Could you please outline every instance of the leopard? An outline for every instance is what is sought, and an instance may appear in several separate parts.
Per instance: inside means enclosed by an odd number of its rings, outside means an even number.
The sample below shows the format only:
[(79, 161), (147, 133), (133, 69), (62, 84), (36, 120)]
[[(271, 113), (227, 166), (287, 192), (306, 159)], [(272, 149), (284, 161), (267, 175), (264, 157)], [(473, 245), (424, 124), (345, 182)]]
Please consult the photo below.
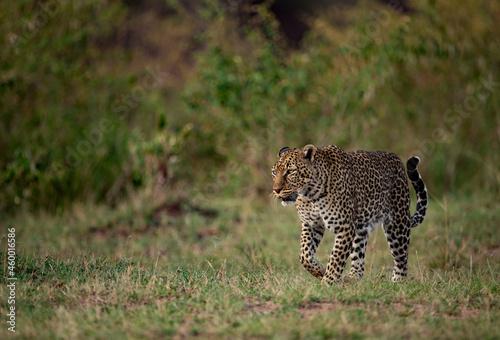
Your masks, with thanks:
[[(421, 158), (412, 155), (406, 162), (406, 172), (402, 160), (394, 153), (382, 151), (346, 151), (334, 145), (319, 147), (309, 144), (301, 148), (282, 147), (278, 153), (278, 160), (271, 169), (273, 181), (272, 195), (281, 201), (283, 206), (295, 206), (301, 222), (300, 249), (300, 262), (305, 269), (324, 284), (329, 285), (363, 279), (368, 236), (378, 225), (382, 225), (394, 263), (391, 282), (401, 282), (407, 280), (408, 270), (408, 251), (411, 229), (423, 222), (427, 211), (428, 199), (427, 189), (417, 168)], [(334, 246), (326, 267), (316, 258), (316, 252), (326, 230), (335, 234)], [(410, 191), (407, 176), (415, 190), (417, 200), (415, 213), (411, 216), (410, 207)], [(348, 276), (342, 276), (349, 257), (351, 262)]]

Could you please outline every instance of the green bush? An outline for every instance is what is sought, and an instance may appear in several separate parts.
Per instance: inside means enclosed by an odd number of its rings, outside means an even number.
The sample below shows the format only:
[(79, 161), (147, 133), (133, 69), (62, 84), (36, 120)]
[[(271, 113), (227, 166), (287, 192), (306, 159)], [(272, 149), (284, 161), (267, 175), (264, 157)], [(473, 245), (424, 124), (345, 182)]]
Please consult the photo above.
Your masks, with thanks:
[[(396, 152), (404, 159), (416, 153), (423, 158), (421, 170), (431, 193), (438, 196), (451, 190), (465, 194), (490, 192), (498, 196), (500, 191), (498, 121), (500, 79), (498, 67), (500, 52), (495, 43), (499, 25), (496, 15), (500, 13), (500, 6), (493, 2), (479, 6), (470, 0), (457, 7), (450, 1), (415, 4), (415, 11), (406, 16), (392, 8), (371, 2), (360, 2), (357, 6), (341, 9), (346, 26), (336, 26), (336, 13), (327, 10), (310, 19), (311, 29), (298, 50), (283, 49), (278, 24), (263, 3), (254, 13), (255, 27), (244, 27), (215, 0), (189, 7), (178, 1), (168, 1), (171, 12), (162, 20), (176, 20), (176, 27), (184, 36), (189, 54), (198, 56), (192, 73), (177, 83), (180, 99), (160, 85), (165, 74), (149, 59), (139, 71), (128, 66), (134, 61), (130, 50), (114, 41), (124, 21), (138, 15), (137, 8), (125, 3), (89, 0), (73, 2), (53, 1), (4, 2), (0, 5), (4, 43), (0, 53), (0, 147), (3, 152), (0, 157), (0, 212), (15, 212), (19, 206), (56, 212), (74, 201), (93, 200), (114, 203), (124, 197), (129, 188), (134, 190), (150, 182), (163, 167), (168, 166), (168, 179), (175, 179), (179, 189), (202, 197), (268, 195), (270, 186), (269, 169), (276, 159), (276, 153), (282, 146), (298, 147), (310, 143), (320, 146), (334, 144), (346, 149), (382, 149)], [(181, 36), (173, 31), (164, 33), (169, 43)]]
[(0, 194), (0, 211), (11, 213), (21, 206), (36, 210), (58, 211), (75, 201), (95, 200), (113, 203), (122, 197), (126, 188), (140, 182), (130, 165), (135, 130), (146, 134), (145, 139), (153, 132), (154, 122), (163, 111), (164, 101), (159, 95), (166, 75), (156, 64), (146, 64), (140, 69), (129, 70), (130, 53), (116, 41), (118, 31), (131, 9), (119, 2), (86, 0), (74, 2), (53, 0), (46, 2), (2, 3), (2, 13), (10, 13), (2, 21), (2, 30), (7, 32), (5, 45), (0, 51), (0, 104), (2, 117), (0, 148), (4, 151), (0, 158), (0, 180), (2, 187)]
[[(499, 152), (491, 152), (491, 145), (498, 150), (498, 125), (499, 81), (497, 61), (500, 53), (489, 41), (494, 41), (498, 25), (491, 15), (500, 11), (498, 5), (490, 4), (488, 9), (478, 9), (474, 3), (467, 3), (451, 16), (452, 3), (437, 4), (430, 3), (418, 9), (422, 14), (410, 18), (386, 7), (353, 9), (348, 15), (358, 18), (360, 24), (344, 31), (332, 26), (328, 14), (320, 16), (298, 52), (281, 53), (270, 41), (254, 31), (249, 35), (246, 49), (236, 48), (230, 42), (234, 31), (221, 29), (219, 25), (214, 25), (216, 33), (206, 34), (206, 52), (200, 55), (197, 77), (185, 91), (184, 98), (189, 110), (189, 120), (195, 122), (197, 139), (207, 141), (212, 152), (195, 153), (198, 149), (193, 145), (193, 157), (210, 165), (216, 155), (230, 165), (221, 172), (235, 171), (236, 181), (228, 183), (230, 194), (269, 191), (269, 168), (275, 160), (277, 150), (286, 145), (297, 148), (311, 142), (320, 146), (335, 144), (347, 149), (383, 149), (395, 152), (405, 159), (414, 154), (423, 158), (422, 171), (432, 194), (438, 196), (453, 189), (470, 194), (478, 190), (499, 193), (500, 187), (498, 172), (493, 165)], [(484, 88), (484, 83), (489, 83), (489, 89)]]

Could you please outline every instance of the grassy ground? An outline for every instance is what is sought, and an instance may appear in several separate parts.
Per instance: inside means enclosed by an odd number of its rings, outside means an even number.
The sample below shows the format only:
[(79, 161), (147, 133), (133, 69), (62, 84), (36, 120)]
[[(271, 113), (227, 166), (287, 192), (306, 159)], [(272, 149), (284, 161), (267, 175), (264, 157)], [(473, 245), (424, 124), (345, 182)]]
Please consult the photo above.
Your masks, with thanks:
[[(325, 287), (301, 268), (298, 259), (300, 224), (293, 208), (284, 209), (278, 203), (222, 200), (202, 209), (188, 204), (172, 202), (155, 209), (145, 197), (138, 197), (113, 210), (105, 207), (82, 205), (58, 218), (27, 215), (8, 222), (8, 227), (15, 227), (18, 254), (16, 304), (16, 334), (9, 333), (5, 321), (0, 328), (0, 337), (68, 339), (91, 338), (305, 338), (310, 339), (339, 338), (492, 339), (500, 337), (500, 257), (498, 231), (500, 220), (500, 203), (487, 197), (459, 201), (451, 197), (431, 200), (427, 221), (412, 231), (410, 254), (410, 279), (404, 284), (390, 284), (392, 260), (382, 230), (378, 227), (369, 240), (365, 277), (361, 282)], [(3, 238), (0, 294), (7, 297), (6, 258), (7, 241)], [(319, 249), (319, 258), (325, 262), (333, 244), (333, 235), (326, 235)], [(5, 317), (8, 305), (5, 298), (0, 305), (0, 314)]]

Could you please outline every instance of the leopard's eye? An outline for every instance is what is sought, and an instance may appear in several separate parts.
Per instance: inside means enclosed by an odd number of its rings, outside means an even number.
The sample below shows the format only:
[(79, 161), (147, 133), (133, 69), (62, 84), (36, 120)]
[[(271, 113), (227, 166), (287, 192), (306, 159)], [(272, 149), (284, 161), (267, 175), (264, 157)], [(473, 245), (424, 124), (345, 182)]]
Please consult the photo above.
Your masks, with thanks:
[(296, 172), (296, 169), (289, 169), (285, 172), (284, 176), (287, 176)]
[(275, 177), (277, 173), (274, 169), (272, 172), (273, 177), (274, 175)]

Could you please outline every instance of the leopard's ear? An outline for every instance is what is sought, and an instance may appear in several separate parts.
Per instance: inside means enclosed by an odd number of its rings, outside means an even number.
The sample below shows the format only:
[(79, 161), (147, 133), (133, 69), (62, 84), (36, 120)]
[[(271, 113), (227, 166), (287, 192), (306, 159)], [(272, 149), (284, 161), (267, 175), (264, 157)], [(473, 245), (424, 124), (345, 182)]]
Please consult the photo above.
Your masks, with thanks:
[(312, 163), (313, 162), (316, 151), (317, 150), (315, 146), (311, 144), (307, 145), (303, 148), (304, 158)]
[(284, 146), (286, 147), (281, 148), (278, 153), (278, 157), (281, 157), (283, 153), (291, 149), (288, 146)]

